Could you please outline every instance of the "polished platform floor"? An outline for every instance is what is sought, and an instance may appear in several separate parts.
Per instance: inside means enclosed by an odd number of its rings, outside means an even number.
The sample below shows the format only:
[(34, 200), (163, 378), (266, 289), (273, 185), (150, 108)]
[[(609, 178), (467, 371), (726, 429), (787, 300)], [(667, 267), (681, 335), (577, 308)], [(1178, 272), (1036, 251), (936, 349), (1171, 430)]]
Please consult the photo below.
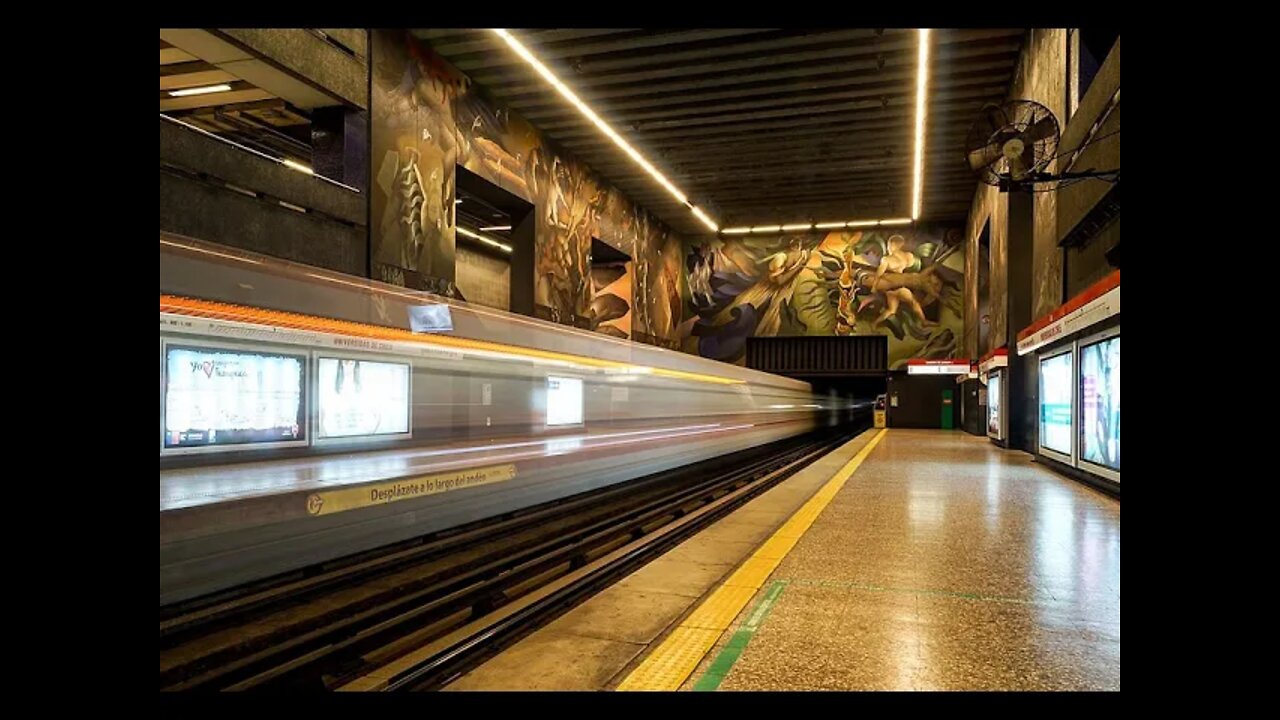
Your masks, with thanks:
[[(451, 689), (918, 690), (1118, 690), (1120, 686), (1120, 501), (1050, 471), (1025, 454), (996, 448), (988, 440), (959, 432), (894, 430), (873, 439), (869, 433), (714, 526), (464, 677)], [(739, 596), (725, 615), (725, 601)]]
[(700, 687), (729, 690), (1119, 690), (1120, 686), (1120, 502), (1047, 470), (1024, 453), (1002, 450), (985, 440), (957, 432), (891, 430), (803, 536), (685, 687), (696, 688), (748, 617), (758, 618), (753, 632), (731, 665), (721, 659), (722, 677), (710, 677)]

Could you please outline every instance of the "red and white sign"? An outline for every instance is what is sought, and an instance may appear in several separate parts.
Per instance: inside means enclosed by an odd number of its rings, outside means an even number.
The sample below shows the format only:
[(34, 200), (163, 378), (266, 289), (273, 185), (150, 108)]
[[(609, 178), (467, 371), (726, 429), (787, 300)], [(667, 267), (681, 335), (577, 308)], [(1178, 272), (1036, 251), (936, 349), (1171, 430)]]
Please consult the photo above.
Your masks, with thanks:
[(1024, 355), (1064, 337), (1103, 321), (1120, 313), (1120, 270), (1116, 271), (1048, 315), (1044, 316), (1018, 334), (1017, 353)]
[(994, 369), (1008, 366), (1008, 351), (1007, 347), (1001, 347), (987, 353), (983, 356), (978, 365), (978, 372), (984, 375)]
[(968, 374), (971, 365), (968, 359), (926, 360), (914, 359), (908, 361), (908, 374)]

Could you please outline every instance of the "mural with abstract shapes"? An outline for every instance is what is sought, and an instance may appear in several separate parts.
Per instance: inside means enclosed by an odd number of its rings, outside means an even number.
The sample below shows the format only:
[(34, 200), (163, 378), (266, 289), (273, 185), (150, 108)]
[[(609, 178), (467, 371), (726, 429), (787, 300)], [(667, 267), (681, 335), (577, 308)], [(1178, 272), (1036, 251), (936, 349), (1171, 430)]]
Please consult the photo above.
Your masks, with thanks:
[[(379, 172), (374, 194), (374, 216), (388, 218), (373, 229), (375, 262), (393, 268), (386, 276), (401, 270), (452, 280), (453, 219), (452, 214), (453, 168), (456, 163), (535, 205), (535, 312), (541, 318), (591, 328), (594, 297), (589, 256), (592, 236), (600, 238), (635, 259), (630, 278), (631, 337), (642, 342), (677, 347), (682, 305), (679, 295), (681, 239), (567, 152), (560, 151), (523, 118), (491, 98), (421, 42), (400, 31), (373, 32), (374, 81), (374, 159), (386, 157), (389, 169)], [(421, 178), (423, 201), (412, 187)], [(448, 261), (448, 270), (434, 263)], [(439, 281), (421, 280), (425, 286)]]
[(686, 298), (691, 317), (680, 330), (684, 349), (712, 359), (742, 364), (748, 336), (887, 334), (889, 338), (889, 367), (900, 370), (911, 358), (947, 358), (962, 355), (958, 344), (963, 335), (963, 294), (964, 252), (960, 230), (876, 229), (870, 232), (847, 231), (762, 237), (737, 237), (692, 244), (685, 256)]
[(371, 196), (374, 277), (384, 281), (447, 295), (454, 295), (455, 264), (454, 169), (459, 153), (453, 107), (458, 95), (466, 90), (466, 78), (421, 51), (402, 33), (381, 33), (372, 53), (372, 83), (371, 114), (373, 189)]
[(623, 339), (630, 338), (632, 313), (631, 303), (632, 291), (631, 272), (632, 262), (601, 266), (592, 266), (590, 274), (592, 283), (593, 295), (590, 314), (592, 330)]

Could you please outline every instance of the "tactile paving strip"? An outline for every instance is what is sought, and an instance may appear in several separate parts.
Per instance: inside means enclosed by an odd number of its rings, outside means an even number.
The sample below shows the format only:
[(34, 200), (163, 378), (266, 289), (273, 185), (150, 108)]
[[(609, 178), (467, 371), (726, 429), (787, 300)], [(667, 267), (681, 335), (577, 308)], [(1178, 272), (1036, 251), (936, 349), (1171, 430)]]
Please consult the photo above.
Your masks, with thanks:
[(767, 580), (772, 573), (888, 431), (881, 430), (779, 529), (691, 614), (618, 686), (616, 690), (677, 691)]

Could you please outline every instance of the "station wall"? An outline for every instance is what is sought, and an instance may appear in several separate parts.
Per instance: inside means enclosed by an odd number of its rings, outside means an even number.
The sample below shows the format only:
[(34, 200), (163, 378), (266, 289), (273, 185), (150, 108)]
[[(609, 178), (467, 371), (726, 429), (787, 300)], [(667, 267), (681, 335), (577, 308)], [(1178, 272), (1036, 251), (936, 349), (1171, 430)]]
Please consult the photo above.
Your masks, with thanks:
[(965, 249), (960, 227), (884, 228), (849, 230), (768, 236), (737, 236), (689, 242), (685, 260), (686, 281), (683, 285), (689, 318), (681, 328), (682, 346), (686, 351), (726, 362), (743, 363), (747, 337), (764, 336), (887, 334), (890, 368), (901, 369), (910, 358), (947, 358), (959, 356), (964, 330), (963, 298)]
[[(1119, 243), (1119, 217), (1086, 247), (1065, 251), (1058, 243), (1110, 189), (1109, 183), (1092, 180), (1030, 195), (1029, 224), (1010, 216), (1010, 202), (1024, 200), (980, 183), (975, 193), (966, 228), (969, 261), (964, 272), (968, 281), (965, 299), (966, 318), (980, 318), (978, 247), (984, 226), (990, 223), (989, 285), (991, 348), (1005, 344), (1030, 321), (1049, 313), (1076, 292), (1114, 269), (1104, 254)], [(1007, 98), (1032, 100), (1048, 108), (1058, 120), (1060, 133), (1057, 157), (1045, 169), (1048, 173), (1119, 168), (1119, 39), (1115, 42), (1086, 94), (1073, 100), (1072, 72), (1073, 32), (1060, 28), (1030, 30)], [(1011, 246), (1014, 255), (1029, 251), (1031, 285), (1026, 298), (1010, 291), (1010, 274), (1022, 271), (1010, 265)], [(967, 322), (963, 346), (967, 355), (974, 358), (982, 354), (977, 322)], [(1073, 153), (1084, 142), (1095, 122), (1103, 123), (1085, 150), (1071, 164)], [(1011, 306), (1030, 320), (1010, 319)]]
[[(459, 280), (454, 211), (455, 169), (459, 165), (535, 205), (533, 313), (542, 318), (743, 365), (747, 336), (882, 334), (889, 337), (889, 365), (900, 369), (910, 359), (963, 356), (965, 248), (963, 227), (886, 228), (759, 237), (682, 238), (602, 178), (407, 32), (378, 30), (371, 35), (372, 119), (371, 258), (375, 279), (452, 296)], [(625, 272), (593, 272), (590, 257), (593, 236), (633, 258)]]
[(522, 117), (496, 101), (426, 45), (403, 31), (375, 31), (372, 35), (372, 136), (371, 243), (375, 279), (452, 296), (456, 281), (454, 196), (455, 168), (458, 164), (535, 205), (536, 221), (534, 244), (534, 314), (544, 319), (614, 333), (621, 331), (617, 315), (606, 320), (594, 316), (603, 309), (616, 312), (615, 303), (596, 302), (589, 260), (593, 236), (634, 258), (626, 283), (629, 287), (627, 332), (637, 341), (676, 348), (681, 317), (680, 283), (681, 240), (672, 231), (567, 152), (554, 145)]

